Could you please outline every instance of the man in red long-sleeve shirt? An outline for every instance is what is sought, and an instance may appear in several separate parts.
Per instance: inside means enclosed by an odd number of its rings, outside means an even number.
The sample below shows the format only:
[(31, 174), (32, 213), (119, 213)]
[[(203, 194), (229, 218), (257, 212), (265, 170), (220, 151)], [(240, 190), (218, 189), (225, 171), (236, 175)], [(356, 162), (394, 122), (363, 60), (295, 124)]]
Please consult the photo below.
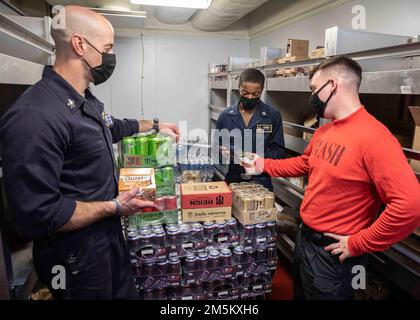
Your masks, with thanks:
[[(296, 241), (295, 254), (295, 290), (296, 298), (316, 299), (351, 299), (353, 292), (351, 284), (353, 266), (366, 264), (366, 253), (385, 250), (393, 244), (407, 237), (420, 223), (420, 185), (406, 159), (398, 142), (386, 127), (369, 114), (361, 104), (358, 93), (361, 81), (362, 71), (358, 63), (346, 57), (336, 57), (327, 60), (318, 66), (312, 74), (310, 87), (313, 93), (310, 102), (320, 115), (333, 121), (317, 129), (303, 156), (282, 160), (272, 160), (255, 157), (256, 162), (251, 166), (244, 165), (249, 175), (266, 171), (270, 176), (285, 177), (309, 175), (309, 181), (301, 207), (301, 218), (303, 222)], [(383, 202), (386, 206), (385, 210), (376, 218)]]

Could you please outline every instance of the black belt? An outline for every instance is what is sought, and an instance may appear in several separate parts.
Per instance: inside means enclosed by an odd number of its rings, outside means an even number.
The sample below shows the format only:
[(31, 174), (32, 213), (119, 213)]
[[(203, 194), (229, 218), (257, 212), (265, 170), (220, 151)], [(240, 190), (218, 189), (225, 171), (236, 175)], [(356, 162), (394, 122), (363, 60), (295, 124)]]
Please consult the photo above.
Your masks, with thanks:
[(316, 245), (325, 247), (337, 242), (339, 242), (338, 241), (332, 238), (326, 236), (322, 233), (317, 232), (313, 230), (307, 226), (301, 223), (300, 227), (302, 234), (302, 235), (305, 239), (310, 241), (316, 244)]

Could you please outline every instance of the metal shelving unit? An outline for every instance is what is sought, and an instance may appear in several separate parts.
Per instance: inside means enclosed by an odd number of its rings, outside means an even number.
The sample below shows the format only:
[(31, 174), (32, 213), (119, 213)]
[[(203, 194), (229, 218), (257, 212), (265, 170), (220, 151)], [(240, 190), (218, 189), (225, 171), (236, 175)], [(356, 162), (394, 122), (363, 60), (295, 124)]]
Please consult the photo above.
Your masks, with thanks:
[[(364, 70), (360, 93), (366, 95), (401, 95), (406, 99), (420, 95), (420, 42), (413, 42), (381, 48), (349, 53), (347, 55), (359, 62)], [(266, 75), (266, 86), (262, 99), (275, 106), (279, 104), (282, 105), (282, 113), (287, 114), (283, 119), (283, 125), (286, 130), (285, 135), (285, 141), (286, 147), (292, 155), (302, 154), (309, 142), (302, 138), (303, 132), (312, 133), (316, 130), (302, 126), (305, 115), (303, 106), (297, 105), (290, 110), (285, 110), (282, 102), (279, 97), (284, 94), (292, 95), (298, 103), (305, 103), (310, 93), (308, 76), (284, 77), (274, 78), (275, 70), (280, 68), (316, 66), (326, 58), (319, 58), (276, 65), (267, 65), (256, 67)], [(397, 244), (386, 251), (370, 255), (370, 266), (416, 298), (420, 298), (420, 274), (418, 269), (412, 267), (413, 262), (419, 264), (420, 254), (408, 256), (403, 244)], [(284, 178), (274, 178), (273, 182), (274, 192), (279, 200), (298, 212), (304, 195), (304, 190), (294, 185)], [(231, 98), (240, 93), (234, 91), (238, 86), (237, 77), (246, 65), (256, 59), (242, 59), (230, 58), (229, 63), (227, 97), (228, 105), (233, 102)], [(288, 259), (292, 259), (294, 247), (294, 241), (285, 234), (281, 234), (278, 243), (278, 248)], [(420, 152), (406, 148), (402, 148), (408, 159), (420, 160)], [(211, 109), (211, 119), (217, 118), (218, 109)], [(420, 172), (416, 174), (420, 183)]]
[[(2, 99), (0, 103), (0, 111), (4, 111), (29, 86), (41, 79), (43, 69), (45, 64), (52, 64), (54, 59), (54, 46), (49, 32), (51, 21), (50, 17), (40, 18), (35, 18), (23, 16), (9, 16), (0, 14), (0, 87)], [(32, 243), (18, 236), (14, 230), (10, 230), (11, 222), (11, 214), (1, 187), (2, 178), (0, 173), (0, 197), (0, 209), (2, 214), (0, 233), (0, 299), (28, 299), (37, 279), (32, 262)], [(1, 174), (1, 152), (0, 154), (0, 172)]]

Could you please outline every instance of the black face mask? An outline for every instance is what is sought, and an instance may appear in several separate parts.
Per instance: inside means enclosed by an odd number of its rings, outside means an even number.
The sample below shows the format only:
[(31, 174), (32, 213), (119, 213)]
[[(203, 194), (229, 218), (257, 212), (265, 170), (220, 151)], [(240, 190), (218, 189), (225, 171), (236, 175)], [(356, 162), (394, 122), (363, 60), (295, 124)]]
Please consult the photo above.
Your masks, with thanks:
[(90, 69), (92, 74), (94, 84), (97, 85), (101, 84), (107, 81), (111, 76), (112, 75), (116, 65), (116, 55), (111, 53), (101, 52), (87, 40), (85, 39), (86, 42), (99, 53), (102, 55), (102, 64), (96, 67), (92, 68), (87, 61), (83, 58), (83, 59)]
[(328, 103), (332, 97), (335, 91), (335, 90), (331, 93), (328, 99), (324, 102), (319, 98), (319, 93), (332, 81), (330, 80), (329, 80), (317, 91), (310, 96), (310, 100), (309, 101), (316, 111), (319, 117), (324, 117), (324, 113)]
[(240, 101), (241, 104), (243, 109), (249, 111), (255, 109), (258, 105), (260, 101), (260, 98), (254, 98), (250, 99), (243, 96), (241, 96)]

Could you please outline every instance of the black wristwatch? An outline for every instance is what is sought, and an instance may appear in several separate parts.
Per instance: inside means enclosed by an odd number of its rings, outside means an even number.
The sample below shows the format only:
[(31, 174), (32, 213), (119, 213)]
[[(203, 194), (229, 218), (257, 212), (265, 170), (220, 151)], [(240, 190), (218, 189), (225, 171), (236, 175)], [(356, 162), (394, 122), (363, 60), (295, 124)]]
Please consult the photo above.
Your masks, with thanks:
[(156, 131), (157, 134), (159, 131), (159, 120), (158, 118), (154, 118), (153, 120), (153, 124), (152, 129)]

